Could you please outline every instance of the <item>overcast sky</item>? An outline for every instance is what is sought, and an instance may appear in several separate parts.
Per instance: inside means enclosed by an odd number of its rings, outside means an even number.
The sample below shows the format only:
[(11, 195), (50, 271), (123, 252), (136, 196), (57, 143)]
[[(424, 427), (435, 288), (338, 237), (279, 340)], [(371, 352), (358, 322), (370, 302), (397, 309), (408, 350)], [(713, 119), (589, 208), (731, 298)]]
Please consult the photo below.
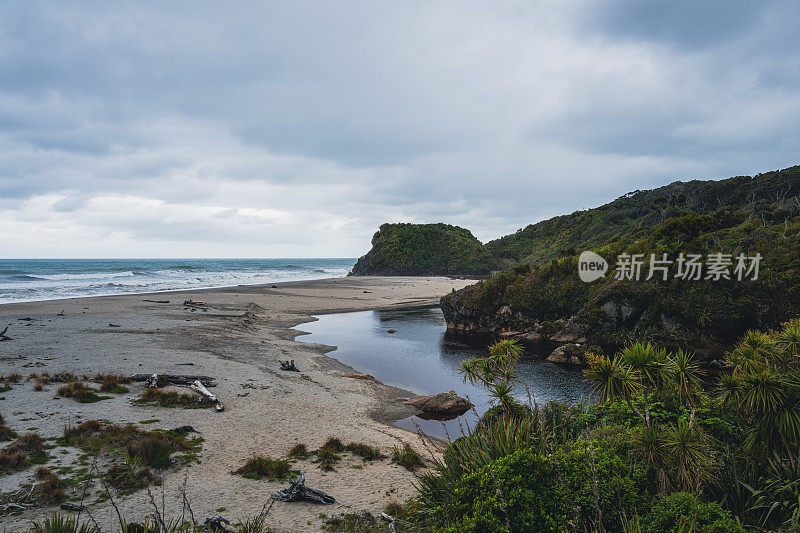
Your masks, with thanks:
[(339, 257), (363, 255), (376, 228), (385, 221), (444, 222), (466, 226), (483, 242), (552, 216), (600, 205), (631, 190), (650, 188), (680, 179), (719, 178), (782, 168), (800, 163), (800, 2), (634, 0), (343, 2), (63, 1), (3, 0), (0, 4), (0, 226), (3, 257)]

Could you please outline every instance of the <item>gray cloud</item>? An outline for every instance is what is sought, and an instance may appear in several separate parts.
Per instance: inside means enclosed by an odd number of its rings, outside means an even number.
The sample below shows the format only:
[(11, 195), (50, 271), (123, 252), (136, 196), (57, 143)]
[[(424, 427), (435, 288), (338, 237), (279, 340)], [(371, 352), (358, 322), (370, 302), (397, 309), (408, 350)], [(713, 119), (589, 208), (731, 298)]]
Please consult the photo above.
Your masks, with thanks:
[(383, 2), (248, 2), (230, 6), (212, 2), (97, 2), (11, 1), (0, 6), (0, 222), (9, 229), (5, 251), (14, 256), (357, 255), (364, 252), (377, 225), (386, 220), (443, 221), (464, 225), (485, 241), (550, 216), (603, 203), (633, 189), (660, 185), (677, 179), (723, 177), (784, 167), (798, 162), (800, 99), (799, 9), (795, 2), (648, 2), (587, 0), (569, 3)]

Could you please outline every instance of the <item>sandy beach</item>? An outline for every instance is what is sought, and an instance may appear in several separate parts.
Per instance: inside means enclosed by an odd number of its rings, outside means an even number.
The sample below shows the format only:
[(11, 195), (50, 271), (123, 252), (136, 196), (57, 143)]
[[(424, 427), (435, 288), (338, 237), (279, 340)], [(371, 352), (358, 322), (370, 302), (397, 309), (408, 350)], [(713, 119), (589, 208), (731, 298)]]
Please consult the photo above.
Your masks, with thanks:
[[(432, 277), (406, 278), (353, 277), (277, 284), (60, 300), (0, 305), (0, 330), (8, 325), (8, 341), (0, 342), (0, 374), (20, 373), (22, 380), (0, 395), (0, 411), (9, 426), (20, 434), (33, 430), (44, 438), (61, 437), (65, 425), (96, 418), (124, 424), (158, 420), (141, 426), (147, 429), (192, 426), (204, 439), (199, 464), (163, 471), (163, 485), (151, 488), (160, 500), (163, 488), (167, 516), (181, 516), (181, 487), (186, 479), (187, 493), (196, 519), (221, 515), (234, 522), (259, 512), (271, 493), (288, 483), (252, 480), (231, 473), (256, 452), (283, 459), (291, 445), (302, 442), (310, 449), (319, 448), (329, 436), (380, 447), (385, 454), (404, 442), (425, 453), (417, 435), (389, 424), (415, 412), (393, 401), (410, 393), (366, 380), (341, 377), (355, 371), (324, 355), (333, 347), (295, 342), (304, 324), (317, 314), (387, 308), (397, 309), (435, 304), (442, 295), (471, 283), (465, 280)], [(335, 496), (341, 505), (322, 506), (308, 503), (275, 503), (267, 521), (274, 532), (320, 531), (321, 515), (366, 510), (378, 515), (389, 501), (402, 502), (412, 495), (414, 474), (384, 459), (367, 463), (346, 453), (334, 472), (324, 472), (309, 460), (301, 460), (293, 467), (306, 471), (307, 484)], [(225, 411), (134, 405), (128, 401), (146, 388), (141, 382), (130, 385), (130, 392), (88, 405), (55, 396), (59, 383), (51, 383), (38, 392), (25, 378), (32, 373), (68, 371), (77, 374), (197, 374), (215, 377), (217, 385), (212, 391), (225, 404)], [(116, 501), (121, 511), (132, 520), (140, 520), (153, 511), (146, 491), (139, 491)], [(94, 484), (85, 500), (93, 517), (103, 526), (116, 523), (113, 507), (107, 502), (93, 503), (102, 487)], [(0, 526), (10, 531), (25, 530), (30, 521), (48, 516), (53, 508), (37, 508), (16, 516), (0, 517)], [(31, 480), (35, 467), (0, 477), (0, 492), (6, 493)], [(55, 469), (75, 464), (79, 453), (74, 448), (53, 448), (48, 466)], [(279, 360), (294, 360), (300, 372), (281, 372)], [(205, 302), (207, 310), (193, 310), (182, 303), (188, 299)]]

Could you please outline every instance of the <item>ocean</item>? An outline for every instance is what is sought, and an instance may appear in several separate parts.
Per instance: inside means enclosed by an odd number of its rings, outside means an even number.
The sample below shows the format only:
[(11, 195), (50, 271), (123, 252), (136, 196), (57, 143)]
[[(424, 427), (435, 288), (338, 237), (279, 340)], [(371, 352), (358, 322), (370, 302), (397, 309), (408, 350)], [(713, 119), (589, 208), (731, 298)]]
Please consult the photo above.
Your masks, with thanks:
[(357, 260), (353, 258), (330, 258), (308, 259), (285, 258), (287, 259), (67, 259), (16, 260), (0, 259), (0, 303), (5, 303), (106, 295), (137, 293), (294, 281), (346, 276)]

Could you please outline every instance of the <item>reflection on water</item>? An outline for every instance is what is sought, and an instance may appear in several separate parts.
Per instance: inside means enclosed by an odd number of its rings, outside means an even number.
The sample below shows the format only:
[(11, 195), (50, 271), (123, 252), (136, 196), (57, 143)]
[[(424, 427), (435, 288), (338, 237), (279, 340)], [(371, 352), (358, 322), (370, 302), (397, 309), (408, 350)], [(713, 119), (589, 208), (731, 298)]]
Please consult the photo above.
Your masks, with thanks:
[[(328, 355), (352, 367), (357, 371), (370, 374), (384, 383), (406, 389), (417, 394), (431, 394), (451, 390), (473, 402), (478, 413), (483, 414), (491, 405), (485, 388), (464, 383), (458, 371), (463, 360), (477, 356), (485, 356), (488, 339), (478, 345), (447, 331), (441, 309), (433, 309), (394, 311), (372, 311), (323, 315), (315, 322), (303, 324), (299, 328), (312, 334), (297, 338), (301, 341), (331, 345), (339, 347)], [(529, 386), (537, 402), (541, 404), (554, 400), (570, 402), (587, 401), (591, 392), (579, 371), (545, 361), (542, 354), (530, 353), (529, 347), (519, 362), (518, 371)], [(445, 437), (445, 429), (453, 439), (458, 436), (464, 424), (475, 422), (475, 414), (471, 411), (456, 419), (444, 422), (413, 417), (396, 422), (400, 426), (414, 431), (416, 423), (428, 434)], [(527, 404), (525, 389), (519, 391), (519, 399)], [(396, 333), (387, 333), (392, 328)]]

